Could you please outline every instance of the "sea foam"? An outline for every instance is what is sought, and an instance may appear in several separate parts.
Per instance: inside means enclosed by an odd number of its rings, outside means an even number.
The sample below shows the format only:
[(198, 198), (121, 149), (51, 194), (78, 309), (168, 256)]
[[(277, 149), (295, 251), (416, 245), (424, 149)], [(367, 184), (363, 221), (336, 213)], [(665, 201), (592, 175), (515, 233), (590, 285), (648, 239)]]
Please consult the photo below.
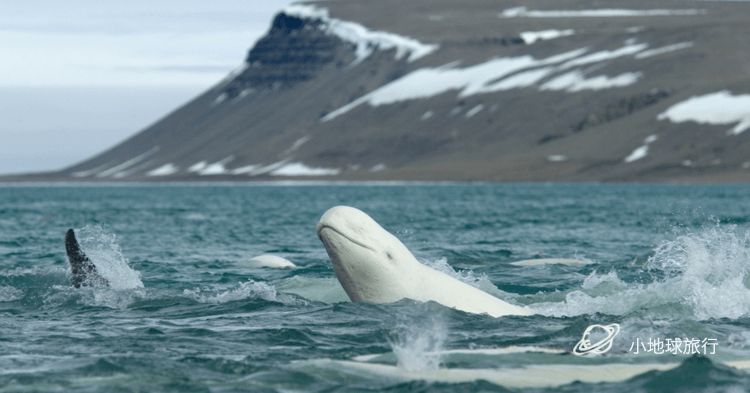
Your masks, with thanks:
[(421, 260), (422, 263), (432, 268), (459, 280), (467, 284), (489, 293), (504, 300), (507, 300), (514, 297), (514, 294), (502, 291), (494, 285), (487, 275), (483, 273), (475, 273), (473, 270), (467, 269), (456, 270), (448, 263), (446, 258), (439, 258), (432, 260)]
[(408, 321), (399, 323), (389, 342), (393, 352), (397, 359), (398, 367), (408, 371), (424, 371), (437, 370), (441, 362), (441, 356), (447, 336), (447, 329), (444, 321), (435, 315), (418, 317), (413, 317)]
[(183, 291), (183, 294), (201, 303), (211, 303), (216, 304), (247, 299), (261, 299), (271, 301), (277, 301), (278, 294), (274, 287), (266, 283), (249, 280), (249, 281), (240, 283), (237, 287), (225, 290), (208, 290), (199, 288), (193, 289), (187, 289)]
[(82, 249), (96, 267), (98, 274), (102, 277), (107, 280), (109, 288), (116, 290), (122, 290), (142, 288), (145, 286), (141, 280), (140, 273), (130, 267), (128, 261), (124, 256), (118, 243), (116, 235), (107, 231), (102, 227), (98, 225), (91, 225), (80, 229), (77, 233)]
[(8, 302), (18, 300), (23, 297), (23, 292), (15, 287), (9, 286), (0, 286), (0, 302)]
[(683, 234), (657, 245), (644, 266), (652, 275), (653, 281), (642, 283), (625, 282), (615, 269), (604, 274), (595, 272), (585, 278), (580, 288), (567, 293), (563, 301), (539, 303), (529, 305), (536, 311), (546, 315), (564, 316), (600, 313), (615, 315), (624, 315), (646, 309), (656, 309), (666, 312), (687, 313), (700, 320), (716, 318), (738, 318), (750, 315), (750, 237), (750, 232), (738, 230), (734, 227), (721, 227), (717, 226), (692, 233)]

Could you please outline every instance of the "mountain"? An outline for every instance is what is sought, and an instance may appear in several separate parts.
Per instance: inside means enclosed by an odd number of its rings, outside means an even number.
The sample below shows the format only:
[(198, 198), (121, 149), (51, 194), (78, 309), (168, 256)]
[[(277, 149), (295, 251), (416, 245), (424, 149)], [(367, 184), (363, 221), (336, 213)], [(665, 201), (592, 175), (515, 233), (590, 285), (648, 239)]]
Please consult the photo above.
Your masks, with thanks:
[(262, 180), (297, 179), (563, 181), (742, 181), (750, 179), (750, 2), (669, 0), (614, 2), (595, 0), (473, 1), (446, 0), (333, 0), (293, 4), (276, 15), (267, 34), (250, 49), (243, 66), (223, 81), (135, 136), (92, 158), (58, 172), (32, 177), (59, 180)]

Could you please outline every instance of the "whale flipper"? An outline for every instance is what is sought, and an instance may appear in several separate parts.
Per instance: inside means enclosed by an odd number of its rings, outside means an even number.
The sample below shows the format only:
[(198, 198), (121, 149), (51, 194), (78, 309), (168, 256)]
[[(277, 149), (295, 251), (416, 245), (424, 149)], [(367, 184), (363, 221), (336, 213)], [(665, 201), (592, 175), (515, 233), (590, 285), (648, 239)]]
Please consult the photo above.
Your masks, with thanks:
[(96, 266), (86, 255), (81, 248), (77, 240), (73, 229), (69, 229), (66, 233), (65, 242), (66, 251), (71, 268), (72, 278), (72, 283), (75, 288), (89, 285), (95, 280), (106, 283), (106, 282), (97, 272)]

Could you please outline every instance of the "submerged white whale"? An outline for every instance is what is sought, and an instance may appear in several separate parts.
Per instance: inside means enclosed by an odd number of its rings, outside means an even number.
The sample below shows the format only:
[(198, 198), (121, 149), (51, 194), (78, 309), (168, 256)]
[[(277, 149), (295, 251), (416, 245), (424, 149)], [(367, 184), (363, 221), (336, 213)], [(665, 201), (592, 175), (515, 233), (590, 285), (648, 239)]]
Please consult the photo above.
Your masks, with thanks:
[(294, 263), (285, 258), (274, 255), (268, 254), (263, 254), (254, 257), (247, 261), (247, 266), (254, 268), (286, 269), (293, 269), (297, 267)]
[(592, 262), (585, 260), (580, 259), (562, 258), (539, 258), (535, 259), (522, 260), (509, 263), (514, 266), (529, 267), (542, 266), (553, 265), (576, 266), (583, 266), (591, 264)]
[(344, 206), (338, 206), (330, 209), (322, 216), (317, 226), (317, 232), (327, 251), (338, 279), (351, 300), (355, 302), (384, 303), (392, 303), (406, 298), (418, 301), (434, 301), (449, 307), (471, 313), (481, 314), (485, 313), (496, 317), (510, 315), (530, 315), (534, 313), (528, 308), (510, 304), (444, 273), (420, 263), (403, 244), (400, 240), (384, 229), (365, 213), (355, 208)]

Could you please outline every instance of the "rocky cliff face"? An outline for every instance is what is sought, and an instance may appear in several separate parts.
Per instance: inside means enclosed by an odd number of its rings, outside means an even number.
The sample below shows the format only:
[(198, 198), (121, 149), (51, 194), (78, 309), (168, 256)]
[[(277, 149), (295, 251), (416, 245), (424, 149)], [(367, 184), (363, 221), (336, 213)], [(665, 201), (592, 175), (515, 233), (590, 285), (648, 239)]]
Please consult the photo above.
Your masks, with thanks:
[(746, 180), (750, 174), (750, 80), (750, 45), (750, 2), (632, 1), (617, 9), (595, 0), (533, 1), (522, 7), (511, 1), (399, 0), (333, 0), (324, 2), (293, 5), (275, 16), (268, 34), (254, 45), (242, 67), (222, 82), (152, 126), (106, 152), (48, 177), (56, 179), (99, 180), (193, 180), (312, 179), (533, 180)]
[(247, 67), (228, 82), (224, 90), (228, 98), (234, 98), (243, 92), (251, 91), (257, 89), (277, 89), (290, 87), (298, 83), (312, 79), (319, 73), (322, 67), (335, 61), (337, 55), (336, 50), (340, 43), (337, 38), (325, 33), (321, 21), (317, 19), (307, 19), (286, 14), (282, 12), (275, 17), (270, 30), (266, 36), (259, 40), (249, 52), (245, 62)]

